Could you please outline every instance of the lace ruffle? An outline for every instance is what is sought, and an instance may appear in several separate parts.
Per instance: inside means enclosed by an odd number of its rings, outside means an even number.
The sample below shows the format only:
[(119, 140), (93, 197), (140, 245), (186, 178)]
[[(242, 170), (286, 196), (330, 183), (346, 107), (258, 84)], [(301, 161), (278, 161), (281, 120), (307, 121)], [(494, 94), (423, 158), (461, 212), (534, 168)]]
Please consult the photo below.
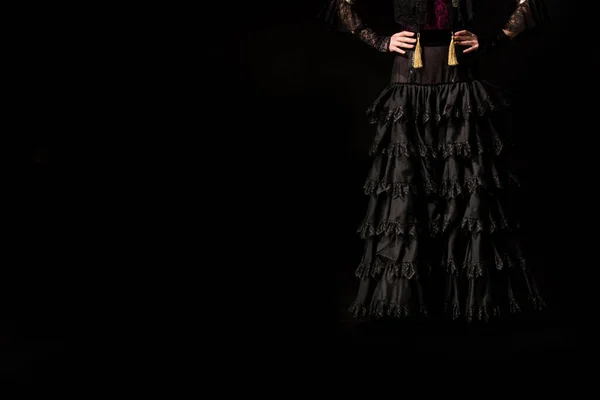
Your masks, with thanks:
[[(519, 225), (512, 212), (509, 191), (518, 188), (518, 181), (511, 169), (509, 153), (511, 142), (504, 132), (502, 111), (509, 105), (505, 98), (483, 83), (475, 81), (433, 85), (393, 84), (385, 89), (367, 112), (377, 126), (372, 153), (374, 157), (364, 188), (370, 198), (366, 215), (358, 231), (366, 243), (363, 259), (355, 274), (362, 280), (359, 296), (352, 308), (357, 315), (382, 316), (418, 315), (427, 307), (421, 296), (423, 283), (432, 270), (445, 271), (447, 289), (445, 304), (453, 317), (464, 316), (468, 320), (491, 318), (502, 310), (521, 311), (528, 300), (533, 309), (543, 304), (516, 238)], [(429, 246), (434, 246), (436, 255), (429, 253)]]

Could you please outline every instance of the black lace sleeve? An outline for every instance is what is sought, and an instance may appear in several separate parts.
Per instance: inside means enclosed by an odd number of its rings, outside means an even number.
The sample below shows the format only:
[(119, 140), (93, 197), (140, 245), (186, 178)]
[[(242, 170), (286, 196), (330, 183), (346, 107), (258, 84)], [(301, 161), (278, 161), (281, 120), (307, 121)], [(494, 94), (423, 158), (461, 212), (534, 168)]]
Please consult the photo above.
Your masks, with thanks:
[(510, 37), (514, 37), (524, 31), (535, 27), (546, 18), (547, 13), (542, 0), (519, 0), (515, 11), (504, 26), (504, 30), (508, 31)]
[(369, 27), (365, 25), (357, 12), (354, 4), (356, 0), (330, 0), (321, 15), (321, 19), (325, 20), (328, 24), (338, 30), (351, 33), (365, 43), (378, 51), (383, 52), (389, 51), (389, 43), (390, 37), (377, 34)]

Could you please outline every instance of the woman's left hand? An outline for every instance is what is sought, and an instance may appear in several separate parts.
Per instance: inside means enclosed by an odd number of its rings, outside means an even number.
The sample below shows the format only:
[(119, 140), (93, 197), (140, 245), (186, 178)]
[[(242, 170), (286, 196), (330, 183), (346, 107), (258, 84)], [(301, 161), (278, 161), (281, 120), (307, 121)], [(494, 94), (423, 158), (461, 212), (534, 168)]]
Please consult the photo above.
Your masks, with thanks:
[(478, 39), (476, 35), (466, 30), (455, 32), (454, 37), (455, 44), (461, 46), (468, 46), (468, 48), (463, 50), (464, 53), (467, 53), (475, 51), (479, 48), (479, 43)]

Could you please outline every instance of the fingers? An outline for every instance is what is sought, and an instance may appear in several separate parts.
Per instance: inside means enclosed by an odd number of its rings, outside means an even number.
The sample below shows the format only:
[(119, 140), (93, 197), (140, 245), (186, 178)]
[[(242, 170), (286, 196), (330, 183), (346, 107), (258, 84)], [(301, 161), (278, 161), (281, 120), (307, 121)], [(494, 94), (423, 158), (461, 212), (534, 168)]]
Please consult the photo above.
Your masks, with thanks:
[(391, 38), (389, 47), (390, 51), (396, 52), (402, 54), (406, 54), (406, 51), (402, 49), (410, 49), (414, 48), (414, 44), (418, 41), (412, 37), (416, 34), (413, 32), (407, 31), (403, 31), (393, 35)]
[(416, 42), (416, 39), (411, 37), (414, 36), (414, 32), (403, 31), (393, 35), (392, 38), (400, 40), (405, 42), (412, 43)]
[(477, 36), (469, 31), (463, 30), (454, 33), (454, 37), (455, 41), (462, 40), (473, 40), (477, 39)]
[(479, 46), (478, 44), (475, 45), (467, 49), (463, 50), (463, 53), (468, 53), (478, 50)]
[(391, 45), (390, 47), (390, 51), (399, 53), (401, 54), (405, 54), (406, 52), (407, 51), (403, 50), (397, 46)]
[(399, 47), (410, 49), (410, 48), (414, 48), (414, 45), (409, 43), (407, 43), (400, 41), (396, 40), (392, 40), (391, 43), (391, 44), (396, 46)]
[(459, 46), (469, 47), (468, 48), (463, 50), (463, 53), (469, 53), (475, 51), (479, 48), (479, 43), (477, 39), (478, 38), (470, 38), (466, 39), (455, 39), (455, 44)]
[(469, 46), (470, 49), (464, 50), (464, 52), (468, 52), (473, 51), (471, 48), (478, 45), (478, 40), (477, 36), (470, 32), (466, 30), (462, 30), (454, 33), (454, 40), (456, 45), (463, 46)]
[[(392, 38), (390, 42), (390, 47), (392, 47), (410, 49), (414, 48), (414, 45), (410, 43), (405, 42), (401, 39), (397, 38)], [(410, 40), (405, 38), (404, 38), (404, 40)], [(405, 53), (400, 53), (403, 54)]]
[(478, 41), (476, 40), (463, 40), (461, 41), (455, 40), (455, 44), (461, 46), (474, 46), (478, 44)]
[(455, 44), (460, 46), (469, 47), (463, 50), (463, 53), (470, 53), (475, 51), (479, 49), (479, 44), (478, 39), (476, 35), (466, 30), (462, 30), (454, 33), (454, 38)]
[(412, 38), (407, 37), (402, 35), (402, 33), (399, 33), (392, 36), (392, 40), (394, 41), (406, 43), (416, 43), (417, 40)]

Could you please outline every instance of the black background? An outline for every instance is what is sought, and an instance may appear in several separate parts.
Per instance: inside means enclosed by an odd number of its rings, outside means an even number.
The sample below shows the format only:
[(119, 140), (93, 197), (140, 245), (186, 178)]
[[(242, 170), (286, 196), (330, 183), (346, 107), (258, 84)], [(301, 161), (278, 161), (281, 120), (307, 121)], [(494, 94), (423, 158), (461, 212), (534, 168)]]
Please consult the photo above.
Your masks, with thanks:
[[(543, 323), (465, 328), (461, 323), (357, 327), (345, 314), (357, 284), (353, 275), (363, 246), (355, 233), (367, 203), (361, 188), (370, 163), (367, 154), (373, 131), (364, 118), (366, 109), (388, 82), (391, 65), (390, 55), (377, 53), (351, 37), (330, 32), (315, 20), (322, 1), (241, 3), (210, 21), (203, 20), (200, 34), (203, 50), (214, 47), (219, 58), (204, 57), (201, 88), (179, 116), (200, 98), (212, 106), (209, 115), (191, 116), (206, 144), (194, 157), (210, 160), (209, 174), (234, 193), (218, 192), (211, 186), (208, 194), (227, 209), (215, 215), (223, 232), (211, 234), (225, 249), (215, 254), (221, 261), (207, 268), (220, 274), (233, 271), (236, 276), (224, 285), (215, 285), (217, 291), (236, 282), (247, 289), (234, 296), (211, 296), (206, 302), (236, 327), (229, 332), (236, 337), (267, 329), (279, 341), (292, 337), (303, 343), (412, 343), (408, 350), (423, 354), (463, 359), (473, 357), (506, 359), (535, 351), (550, 356), (575, 356), (581, 353), (583, 325), (593, 313), (594, 282), (591, 277), (596, 266), (596, 164), (595, 121), (598, 65), (594, 55), (593, 11), (577, 9), (573, 2), (559, 2), (550, 25), (513, 43), (511, 48), (491, 56), (481, 67), (481, 74), (513, 91), (516, 101), (514, 111), (528, 214), (523, 220), (536, 264), (543, 267), (543, 286), (550, 308)], [(88, 261), (73, 243), (86, 242), (74, 226), (90, 222), (81, 218), (76, 225), (67, 220), (82, 209), (77, 184), (98, 183), (68, 162), (73, 158), (101, 161), (99, 142), (85, 147), (67, 146), (56, 132), (67, 111), (36, 114), (54, 130), (31, 136), (20, 152), (6, 151), (7, 215), (3, 228), (7, 234), (5, 258), (13, 267), (2, 269), (2, 306), (0, 341), (4, 377), (15, 380), (65, 381), (64, 346), (82, 336), (77, 320), (87, 313), (69, 314), (81, 298), (75, 292), (91, 283), (98, 265)], [(383, 5), (367, 17), (385, 33), (394, 33)], [(159, 304), (172, 288), (152, 286), (140, 304), (151, 298)], [(30, 86), (49, 85), (46, 96), (57, 89), (45, 74), (31, 74)], [(123, 156), (133, 161), (142, 151), (125, 149), (120, 139), (107, 142)], [(197, 169), (178, 170), (180, 185), (198, 181)], [(493, 31), (504, 13), (484, 15), (482, 30)], [(103, 282), (119, 274), (119, 264), (109, 259), (105, 271)], [(145, 163), (137, 164), (137, 172), (121, 187), (128, 187), (148, 169)], [(206, 136), (221, 136), (225, 144), (208, 146)], [(98, 124), (107, 122), (99, 118), (82, 130), (95, 132)], [(34, 103), (51, 104), (53, 97), (37, 96)], [(241, 313), (251, 313), (251, 322), (241, 322)], [(236, 261), (232, 263), (228, 252), (236, 252)], [(190, 303), (192, 313), (197, 313), (197, 303)], [(189, 207), (196, 213), (200, 202)], [(123, 194), (111, 197), (116, 204)], [(103, 204), (98, 213), (109, 213)], [(33, 121), (25, 113), (21, 121)], [(125, 127), (135, 127), (140, 118)], [(70, 232), (56, 227), (74, 227)], [(145, 215), (146, 224), (155, 223)], [(179, 131), (171, 127), (161, 132)]]
[(72, 317), (67, 311), (67, 305), (73, 301), (73, 284), (72, 265), (65, 251), (72, 242), (64, 221), (68, 207), (68, 196), (64, 196), (64, 187), (54, 169), (51, 158), (56, 147), (46, 139), (22, 133), (23, 141), (7, 143), (4, 168), (4, 204), (6, 211), (3, 218), (3, 264), (0, 281), (0, 380), (9, 382), (46, 384), (54, 382), (62, 382), (65, 378), (64, 360), (65, 342), (76, 332), (66, 328), (73, 325)]

